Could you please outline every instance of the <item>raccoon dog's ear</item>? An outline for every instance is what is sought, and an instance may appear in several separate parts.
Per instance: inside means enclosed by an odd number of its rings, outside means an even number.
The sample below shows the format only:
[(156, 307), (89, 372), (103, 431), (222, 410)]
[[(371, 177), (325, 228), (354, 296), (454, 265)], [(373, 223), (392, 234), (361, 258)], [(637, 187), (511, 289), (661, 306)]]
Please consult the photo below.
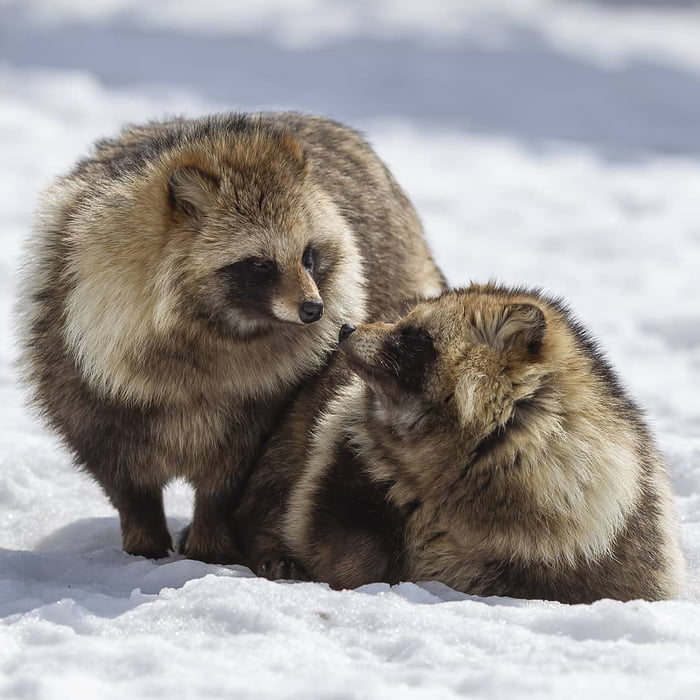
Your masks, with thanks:
[(507, 305), (497, 325), (495, 335), (495, 347), (500, 350), (514, 352), (528, 356), (534, 356), (538, 355), (542, 347), (546, 330), (546, 320), (543, 311), (533, 304), (523, 303)]
[(211, 199), (218, 189), (220, 183), (216, 177), (192, 166), (184, 166), (176, 169), (171, 175), (168, 182), (168, 194), (171, 205), (174, 210), (191, 217), (198, 217), (206, 210)]

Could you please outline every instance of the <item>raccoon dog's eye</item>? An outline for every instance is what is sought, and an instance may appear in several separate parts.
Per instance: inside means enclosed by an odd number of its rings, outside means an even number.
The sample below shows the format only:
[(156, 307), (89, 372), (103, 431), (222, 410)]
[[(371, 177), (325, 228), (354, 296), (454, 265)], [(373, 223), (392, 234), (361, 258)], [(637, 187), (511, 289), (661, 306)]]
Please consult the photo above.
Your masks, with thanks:
[(421, 392), (430, 369), (437, 359), (437, 354), (431, 337), (425, 330), (410, 326), (406, 326), (400, 329), (400, 334), (391, 334), (385, 343), (383, 351), (387, 362), (387, 366), (395, 370), (396, 377), (400, 385), (409, 392), (416, 393)]
[(274, 271), (275, 265), (273, 261), (267, 260), (260, 258), (249, 258), (244, 261), (247, 266), (253, 270), (256, 271), (268, 273)]
[(318, 264), (318, 254), (316, 250), (309, 244), (304, 251), (302, 258), (302, 265), (312, 276)]

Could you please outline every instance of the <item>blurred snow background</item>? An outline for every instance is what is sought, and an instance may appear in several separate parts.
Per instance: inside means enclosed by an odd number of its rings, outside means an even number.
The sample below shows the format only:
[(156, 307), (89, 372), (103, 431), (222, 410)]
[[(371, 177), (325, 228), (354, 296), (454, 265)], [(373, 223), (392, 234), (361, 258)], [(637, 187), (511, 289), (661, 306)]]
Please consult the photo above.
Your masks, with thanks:
[[(697, 698), (700, 693), (700, 42), (700, 4), (689, 0), (447, 0), (430, 4), (413, 0), (260, 0), (254, 3), (114, 0), (0, 0), (0, 463), (0, 696), (16, 698), (219, 697), (374, 698), (533, 697)], [(173, 559), (157, 564), (121, 553), (117, 517), (95, 485), (72, 468), (65, 453), (24, 408), (13, 370), (12, 306), (19, 249), (29, 230), (36, 193), (52, 176), (68, 168), (96, 137), (112, 133), (122, 123), (161, 116), (264, 108), (300, 109), (329, 115), (362, 128), (417, 204), (438, 260), (454, 284), (491, 278), (537, 285), (565, 296), (596, 334), (633, 394), (645, 405), (672, 470), (689, 568), (689, 591), (683, 600), (660, 603), (602, 601), (591, 606), (464, 597), (436, 584), (369, 587), (339, 594), (317, 584), (277, 584), (253, 578), (247, 570)], [(167, 495), (173, 531), (187, 522), (190, 490), (177, 483)]]

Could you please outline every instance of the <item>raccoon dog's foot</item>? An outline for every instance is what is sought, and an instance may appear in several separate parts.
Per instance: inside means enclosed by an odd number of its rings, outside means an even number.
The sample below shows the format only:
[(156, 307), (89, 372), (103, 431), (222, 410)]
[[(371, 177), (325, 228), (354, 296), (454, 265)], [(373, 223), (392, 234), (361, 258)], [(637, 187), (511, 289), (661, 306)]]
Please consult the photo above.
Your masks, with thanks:
[(311, 579), (305, 569), (293, 559), (280, 553), (272, 553), (261, 560), (254, 570), (256, 575), (267, 578), (270, 580), (288, 580), (309, 581)]
[(243, 559), (236, 545), (231, 537), (227, 536), (217, 539), (210, 537), (197, 540), (192, 537), (192, 523), (182, 531), (178, 550), (179, 554), (186, 556), (187, 558), (214, 564), (241, 564)]
[(142, 556), (151, 559), (160, 559), (168, 556), (173, 549), (171, 535), (167, 531), (154, 536), (152, 533), (144, 537), (145, 533), (130, 533), (128, 537), (123, 536), (123, 548), (128, 554), (136, 556)]
[(131, 488), (122, 488), (118, 490), (111, 490), (111, 499), (119, 511), (121, 528), (123, 549), (129, 554), (154, 559), (166, 558), (173, 549), (171, 537), (166, 524), (161, 491), (144, 492)]
[(237, 545), (234, 533), (233, 517), (234, 507), (233, 503), (234, 495), (230, 493), (221, 493), (213, 494), (203, 493), (198, 490), (195, 495), (195, 509), (192, 523), (186, 527), (181, 536), (179, 552), (188, 558), (215, 564), (239, 564), (244, 561)]

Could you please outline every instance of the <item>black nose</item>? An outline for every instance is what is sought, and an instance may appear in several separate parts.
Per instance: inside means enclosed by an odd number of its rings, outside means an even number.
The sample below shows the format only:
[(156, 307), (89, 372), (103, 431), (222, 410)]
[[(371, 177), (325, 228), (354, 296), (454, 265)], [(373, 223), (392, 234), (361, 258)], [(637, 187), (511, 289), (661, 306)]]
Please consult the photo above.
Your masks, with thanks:
[(339, 335), (339, 342), (342, 342), (350, 336), (356, 329), (354, 325), (346, 323), (342, 325)]
[(317, 321), (322, 317), (324, 305), (322, 301), (308, 301), (301, 304), (299, 310), (299, 316), (302, 322), (306, 324)]

